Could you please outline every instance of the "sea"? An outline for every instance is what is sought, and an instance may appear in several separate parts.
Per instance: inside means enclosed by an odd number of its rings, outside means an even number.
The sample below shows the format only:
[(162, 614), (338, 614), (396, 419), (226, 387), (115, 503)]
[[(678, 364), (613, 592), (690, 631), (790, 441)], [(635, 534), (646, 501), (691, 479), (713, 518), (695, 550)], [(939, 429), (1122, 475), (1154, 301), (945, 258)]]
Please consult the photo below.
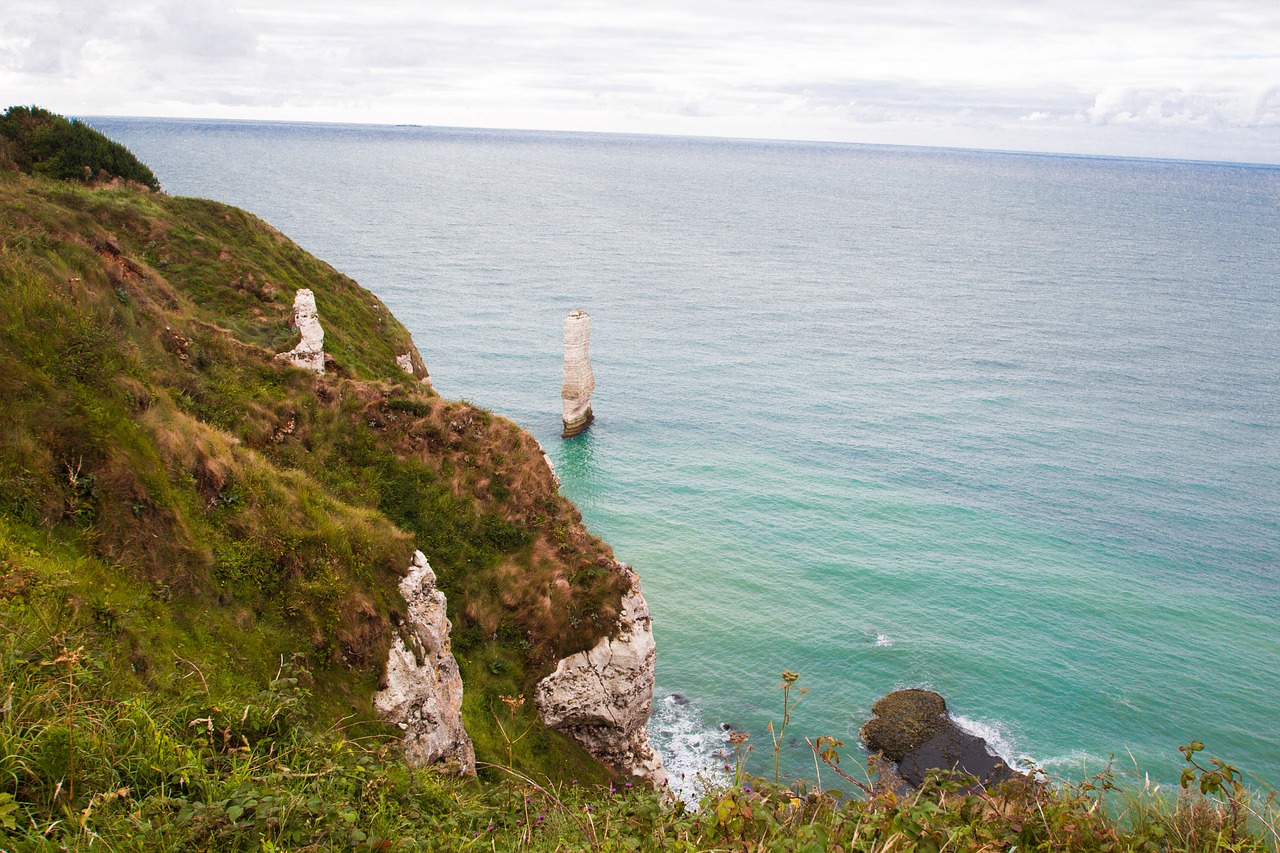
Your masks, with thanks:
[[(439, 391), (511, 418), (539, 439), (589, 527), (639, 572), (653, 613), (659, 660), (651, 737), (686, 797), (736, 763), (726, 731), (747, 732), (747, 768), (772, 776), (784, 669), (801, 674), (779, 752), (782, 776), (813, 779), (818, 769), (805, 739), (839, 738), (846, 772), (860, 773), (859, 731), (876, 699), (895, 688), (922, 686), (942, 693), (955, 717), (1012, 761), (1028, 760), (1051, 777), (1078, 782), (1106, 769), (1146, 784), (1176, 787), (1181, 746), (1198, 739), (1261, 790), (1280, 786), (1280, 167), (840, 144), (418, 127), (89, 118), (151, 165), (168, 193), (214, 198), (252, 211), (379, 296), (412, 332)], [(561, 321), (575, 308), (591, 313), (596, 421), (583, 436), (560, 439)]]

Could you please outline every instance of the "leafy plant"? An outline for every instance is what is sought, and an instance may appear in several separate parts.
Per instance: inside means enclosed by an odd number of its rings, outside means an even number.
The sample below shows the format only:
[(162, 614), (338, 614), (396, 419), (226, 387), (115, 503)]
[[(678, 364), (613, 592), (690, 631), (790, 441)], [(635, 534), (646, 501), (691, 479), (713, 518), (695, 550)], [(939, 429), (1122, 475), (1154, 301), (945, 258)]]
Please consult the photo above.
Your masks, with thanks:
[(0, 139), (7, 141), (10, 156), (17, 166), (29, 174), (40, 174), (55, 178), (86, 181), (96, 179), (101, 175), (137, 182), (153, 190), (160, 189), (159, 183), (149, 168), (143, 164), (125, 147), (76, 119), (70, 120), (38, 107), (12, 106), (0, 118)]

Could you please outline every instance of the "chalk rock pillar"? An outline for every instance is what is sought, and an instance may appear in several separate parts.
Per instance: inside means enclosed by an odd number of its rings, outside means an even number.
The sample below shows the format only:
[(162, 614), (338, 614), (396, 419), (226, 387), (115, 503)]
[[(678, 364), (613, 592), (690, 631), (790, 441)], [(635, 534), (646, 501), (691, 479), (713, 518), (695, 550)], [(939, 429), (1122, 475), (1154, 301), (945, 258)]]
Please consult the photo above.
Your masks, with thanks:
[(613, 567), (628, 577), (631, 586), (622, 601), (622, 607), (613, 635), (601, 639), (593, 648), (560, 660), (554, 672), (537, 684), (535, 701), (544, 724), (573, 738), (596, 758), (627, 774), (661, 788), (668, 781), (660, 756), (654, 751), (647, 736), (655, 682), (656, 646), (652, 632), (650, 611), (641, 590), (639, 577), (627, 565), (618, 563)]
[(463, 725), (461, 710), (463, 686), (458, 665), (451, 651), (450, 623), (446, 615), (446, 596), (436, 587), (436, 576), (421, 551), (417, 551), (399, 588), (408, 606), (408, 615), (404, 627), (410, 638), (407, 645), (404, 636), (396, 636), (390, 649), (386, 672), (386, 687), (375, 694), (374, 705), (381, 718), (404, 731), (403, 749), (409, 762), (418, 766), (451, 761), (461, 773), (475, 774), (475, 758), (473, 744)]
[(290, 362), (296, 366), (320, 375), (325, 373), (324, 364), (325, 360), (323, 348), (324, 333), (318, 319), (318, 313), (314, 293), (309, 289), (300, 289), (295, 296), (293, 325), (301, 334), (301, 341), (291, 351), (277, 355), (277, 358)]
[(563, 438), (570, 438), (584, 431), (594, 418), (590, 403), (595, 385), (589, 355), (590, 315), (579, 309), (571, 312), (563, 323), (564, 357), (562, 394), (563, 406)]

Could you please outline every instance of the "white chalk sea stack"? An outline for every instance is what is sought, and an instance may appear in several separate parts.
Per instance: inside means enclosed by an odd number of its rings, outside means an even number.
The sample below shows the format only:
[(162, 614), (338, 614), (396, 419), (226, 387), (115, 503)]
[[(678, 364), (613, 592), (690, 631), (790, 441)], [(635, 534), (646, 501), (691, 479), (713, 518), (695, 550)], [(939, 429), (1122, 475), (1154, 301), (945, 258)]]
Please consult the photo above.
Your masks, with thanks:
[(409, 608), (405, 626), (410, 639), (408, 646), (402, 636), (395, 637), (389, 655), (386, 673), (386, 687), (374, 695), (374, 707), (383, 719), (404, 731), (403, 749), (409, 762), (420, 765), (452, 761), (461, 773), (475, 773), (474, 746), (464, 727), (461, 713), (463, 686), (457, 662), (451, 652), (450, 623), (446, 615), (446, 596), (437, 588), (435, 575), (422, 551), (415, 551), (409, 570), (398, 586)]
[(648, 605), (641, 591), (639, 578), (629, 566), (619, 563), (614, 568), (628, 575), (631, 585), (622, 602), (622, 607), (613, 635), (600, 640), (592, 649), (561, 659), (553, 673), (538, 683), (535, 700), (542, 720), (549, 727), (571, 736), (594, 756), (621, 771), (661, 788), (668, 780), (660, 757), (653, 749), (647, 736), (655, 681), (656, 651)]
[(300, 289), (295, 296), (293, 325), (301, 334), (301, 340), (291, 351), (279, 354), (277, 358), (288, 361), (301, 368), (320, 375), (325, 373), (324, 365), (325, 359), (323, 348), (324, 333), (319, 321), (315, 297), (311, 289)]
[(583, 432), (592, 421), (591, 398), (595, 385), (589, 357), (590, 315), (579, 309), (571, 312), (563, 323), (564, 359), (562, 392), (564, 429), (561, 437), (569, 438)]

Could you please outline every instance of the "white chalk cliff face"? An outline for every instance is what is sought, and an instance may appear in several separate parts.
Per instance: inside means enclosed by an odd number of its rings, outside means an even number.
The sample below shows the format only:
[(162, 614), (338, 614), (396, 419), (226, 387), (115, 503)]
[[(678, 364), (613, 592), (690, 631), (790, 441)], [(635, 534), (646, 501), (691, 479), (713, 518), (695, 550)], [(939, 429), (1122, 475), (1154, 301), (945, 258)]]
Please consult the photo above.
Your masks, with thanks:
[(400, 584), (400, 590), (409, 607), (406, 625), (411, 637), (411, 649), (399, 635), (394, 639), (387, 664), (386, 687), (374, 695), (375, 709), (384, 720), (400, 727), (404, 732), (403, 749), (410, 762), (421, 765), (443, 762), (455, 762), (460, 772), (472, 774), (476, 771), (473, 744), (463, 725), (461, 713), (463, 687), (457, 663), (451, 652), (450, 623), (446, 615), (446, 597), (436, 586), (436, 577), (422, 552), (416, 551), (407, 574)]
[(566, 317), (563, 326), (564, 348), (563, 382), (562, 387), (564, 438), (572, 437), (582, 432), (594, 420), (590, 404), (595, 385), (589, 356), (590, 317), (585, 311), (575, 310)]
[(648, 606), (641, 591), (639, 577), (629, 567), (619, 563), (615, 568), (630, 577), (631, 587), (624, 597), (615, 635), (601, 640), (591, 649), (561, 660), (553, 673), (538, 683), (535, 700), (544, 724), (572, 737), (597, 758), (623, 772), (661, 788), (667, 780), (660, 756), (651, 747), (647, 734), (655, 681), (656, 649)]
[(288, 361), (301, 368), (324, 376), (324, 354), (323, 347), (324, 333), (319, 321), (314, 293), (308, 289), (300, 289), (295, 295), (293, 324), (301, 334), (301, 341), (291, 351), (279, 354), (277, 358)]

